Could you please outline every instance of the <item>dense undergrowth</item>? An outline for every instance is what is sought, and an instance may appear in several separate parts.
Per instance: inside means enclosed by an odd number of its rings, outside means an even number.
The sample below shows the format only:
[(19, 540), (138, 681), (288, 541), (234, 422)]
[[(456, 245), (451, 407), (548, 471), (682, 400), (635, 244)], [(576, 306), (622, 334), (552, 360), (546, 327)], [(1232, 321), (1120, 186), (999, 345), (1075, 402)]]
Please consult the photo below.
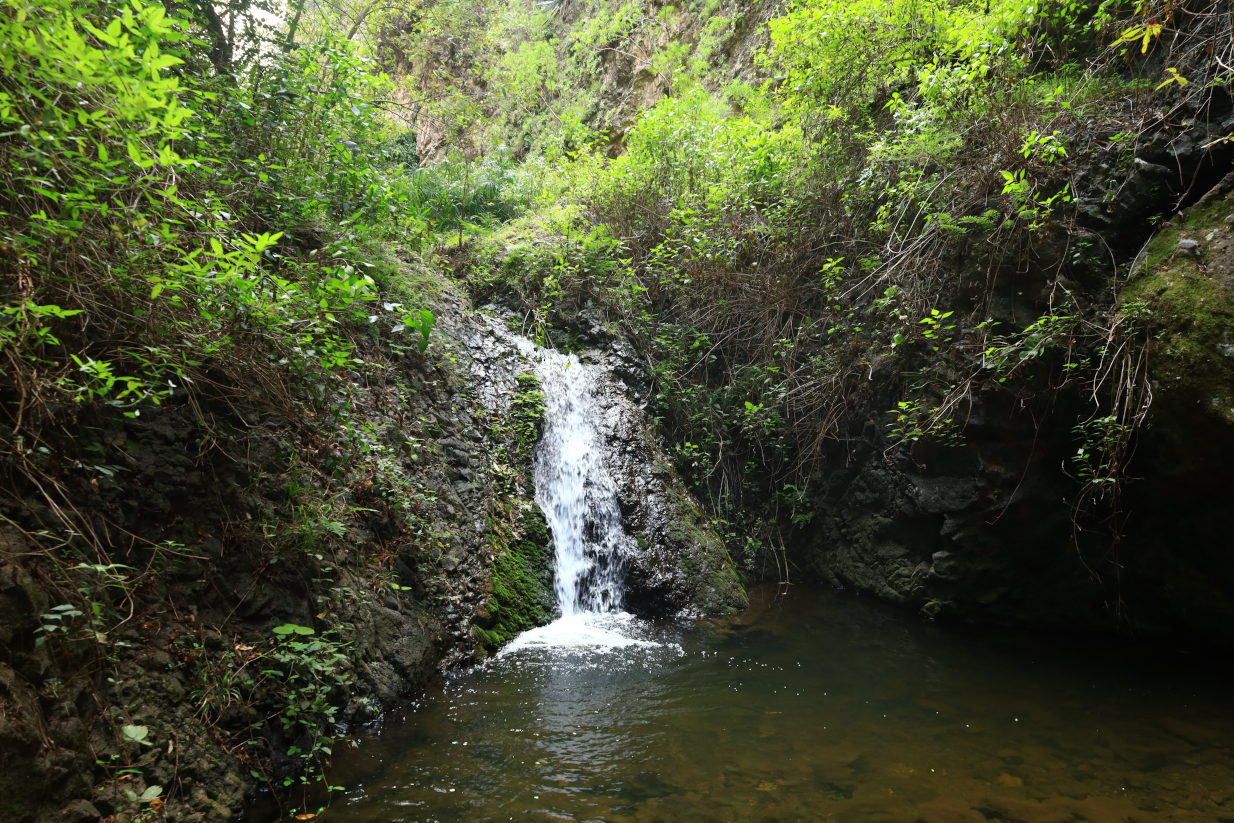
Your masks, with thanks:
[[(622, 327), (655, 377), (658, 419), (685, 475), (708, 504), (734, 555), (750, 567), (781, 552), (814, 515), (810, 496), (818, 467), (866, 437), (891, 459), (914, 460), (921, 446), (961, 444), (973, 408), (993, 396), (1036, 414), (1062, 406), (1074, 414), (1071, 506), (1081, 556), (1096, 574), (1118, 568), (1120, 495), (1135, 437), (1153, 398), (1146, 357), (1166, 322), (1185, 373), (1188, 322), (1217, 339), (1210, 317), (1139, 284), (1123, 292), (1145, 234), (1200, 192), (1209, 173), (1171, 147), (1177, 169), (1143, 161), (1146, 144), (1187, 140), (1221, 151), (1233, 46), (1221, 3), (803, 0), (784, 6), (693, 0), (678, 7), (641, 0), (543, 3), (447, 0), (397, 10), (366, 3), (293, 9), (283, 30), (263, 22), (255, 7), (233, 4), (224, 21), (207, 5), (7, 0), (0, 15), (0, 359), (0, 432), (7, 525), (19, 530), (63, 591), (42, 628), (44, 643), (86, 639), (101, 647), (152, 572), (119, 565), (111, 547), (136, 538), (82, 502), (82, 489), (109, 489), (116, 471), (80, 434), (173, 403), (194, 413), (205, 453), (237, 444), (206, 409), (261, 406), (304, 427), (300, 443), (320, 459), (312, 468), (289, 457), (296, 487), (261, 526), (261, 546), (283, 558), (308, 556), (344, 528), (347, 510), (424, 505), (390, 466), (402, 442), (385, 448), (356, 416), (348, 385), (390, 365), (376, 352), (423, 352), (432, 338), (435, 267), (460, 272), (475, 295), (521, 300), (541, 341), (581, 311)], [(481, 640), (491, 647), (546, 617), (552, 607), (531, 596), (547, 543), (541, 523), (509, 512), (493, 529), (495, 595)], [(262, 684), (303, 705), (288, 722), (312, 729), (314, 764), (330, 738), (336, 642), (285, 628), (269, 656), (285, 669)], [(541, 397), (523, 384), (509, 437), (522, 458), (535, 439)], [(233, 686), (201, 668), (201, 703), (229, 702)], [(328, 491), (332, 481), (367, 487), (347, 505)], [(175, 557), (176, 544), (146, 547)]]
[[(695, 26), (673, 22), (700, 12), (692, 5), (638, 13), (602, 3), (556, 24), (549, 14), (519, 28), (506, 22), (502, 66), (535, 53), (567, 74), (542, 73), (542, 112), (566, 112), (595, 87), (568, 81), (583, 35), (611, 22), (606, 49), (634, 48), (646, 26), (682, 35), (676, 66), (658, 73), (663, 97), (624, 134), (614, 158), (612, 134), (564, 124), (539, 132), (546, 149), (527, 165), (552, 163), (553, 172), (527, 216), (482, 235), (470, 255), (473, 289), (481, 295), (510, 290), (529, 306), (543, 329), (565, 314), (591, 308), (620, 324), (641, 349), (658, 381), (661, 421), (690, 480), (708, 498), (734, 549), (752, 565), (759, 553), (780, 551), (812, 516), (808, 488), (819, 461), (843, 452), (874, 412), (883, 449), (911, 457), (918, 443), (960, 444), (976, 402), (1000, 395), (1042, 414), (1066, 394), (1075, 398), (1072, 510), (1077, 550), (1096, 574), (1118, 574), (1119, 499), (1136, 431), (1152, 402), (1145, 357), (1154, 328), (1150, 303), (1118, 297), (1141, 235), (1185, 202), (1200, 173), (1180, 163), (1136, 197), (1137, 152), (1163, 131), (1219, 121), (1229, 111), (1229, 72), (1217, 58), (1232, 49), (1215, 4), (991, 3), (802, 0), (773, 17), (758, 64), (767, 81), (759, 89), (691, 58), (707, 48)], [(499, 93), (458, 83), (452, 88), (477, 111), (491, 114), (486, 133), (510, 136), (508, 102)], [(489, 37), (468, 41), (480, 61), (492, 42)], [(1124, 236), (1108, 230), (1112, 214), (1123, 222)], [(427, 24), (418, 43), (433, 43)]]
[[(389, 358), (429, 347), (438, 279), (427, 271), (441, 233), (510, 215), (509, 159), (496, 156), (472, 169), (416, 169), (412, 135), (389, 112), (393, 85), (354, 44), (309, 14), (299, 37), (266, 24), (257, 7), (233, 3), (222, 23), (212, 8), (123, 0), (13, 2), (0, 8), (0, 411), (5, 558), (36, 582), (37, 648), (14, 652), (23, 660), (53, 652), (75, 689), (119, 665), (137, 642), (165, 642), (160, 619), (132, 628), (205, 559), (200, 544), (222, 528), (233, 547), (251, 551), (257, 573), (277, 582), (280, 568), (301, 565), (326, 610), (355, 595), (331, 584), (347, 533), (372, 512), (429, 557), (440, 556), (442, 535), (432, 533), (423, 514), (435, 501), (397, 462), (420, 458), (410, 442), (384, 443), (371, 421), (357, 417), (377, 399), (411, 401)], [(174, 645), (173, 659), (189, 678), (198, 720), (271, 786), (320, 780), (351, 679), (341, 653), (348, 640), (291, 623), (232, 651)], [(172, 430), (187, 418), (198, 471), (221, 465), (248, 467), (232, 522), (192, 525), (190, 511), (140, 511), (134, 432)], [(397, 590), (392, 553), (375, 540), (366, 585), (379, 595)], [(258, 416), (272, 414), (292, 427), (281, 446), (262, 458)], [(154, 784), (119, 804), (149, 817), (167, 799)], [(113, 729), (120, 743), (142, 751), (147, 730), (131, 723)], [(132, 758), (118, 754), (97, 763), (102, 775), (123, 779)], [(269, 730), (236, 724), (258, 709), (275, 711)]]

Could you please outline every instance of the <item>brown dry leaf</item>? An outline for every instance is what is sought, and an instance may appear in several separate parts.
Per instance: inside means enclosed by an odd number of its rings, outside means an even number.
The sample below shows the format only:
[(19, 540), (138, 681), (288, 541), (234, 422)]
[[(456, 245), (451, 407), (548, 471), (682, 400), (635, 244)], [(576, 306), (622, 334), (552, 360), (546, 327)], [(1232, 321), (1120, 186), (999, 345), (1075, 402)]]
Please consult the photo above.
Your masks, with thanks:
[(316, 813), (305, 813), (301, 814), (295, 815), (295, 819), (300, 820), (310, 820), (316, 817)]

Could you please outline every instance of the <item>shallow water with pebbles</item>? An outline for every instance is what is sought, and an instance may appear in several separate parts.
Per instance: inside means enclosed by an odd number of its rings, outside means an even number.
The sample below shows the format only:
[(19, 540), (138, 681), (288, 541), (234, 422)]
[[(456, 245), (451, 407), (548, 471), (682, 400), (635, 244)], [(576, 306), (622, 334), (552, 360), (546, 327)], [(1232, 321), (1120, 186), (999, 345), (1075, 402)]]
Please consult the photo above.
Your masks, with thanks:
[(754, 608), (733, 618), (650, 623), (624, 615), (575, 615), (530, 633), (480, 668), (437, 684), (423, 699), (394, 714), (336, 757), (330, 780), (348, 787), (325, 814), (338, 823), (513, 820), (702, 821), (900, 821), (904, 823), (1217, 821), (1234, 820), (1234, 721), (1226, 677), (1189, 657), (1114, 646), (1108, 638), (1070, 639), (929, 623), (890, 607), (845, 593), (794, 585), (786, 596), (767, 586), (754, 591)]

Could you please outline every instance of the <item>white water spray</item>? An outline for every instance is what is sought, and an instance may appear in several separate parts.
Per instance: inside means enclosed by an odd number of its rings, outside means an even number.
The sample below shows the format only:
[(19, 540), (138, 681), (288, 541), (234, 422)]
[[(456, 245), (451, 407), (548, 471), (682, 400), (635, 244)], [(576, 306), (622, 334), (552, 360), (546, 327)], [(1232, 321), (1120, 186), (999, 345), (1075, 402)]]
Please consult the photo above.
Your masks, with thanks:
[(600, 367), (581, 363), (577, 357), (545, 349), (509, 330), (495, 317), (488, 322), (494, 336), (516, 347), (532, 364), (545, 396), (544, 430), (533, 454), (535, 500), (545, 515), (555, 546), (555, 592), (562, 616), (554, 623), (524, 632), (501, 651), (499, 657), (536, 649), (572, 655), (581, 651), (607, 653), (632, 647), (659, 647), (661, 643), (630, 636), (636, 618), (623, 612), (624, 572), (622, 559), (632, 539), (624, 533), (615, 485), (603, 458), (605, 430), (601, 416), (612, 412), (599, 393), (608, 377)]
[(556, 594), (563, 616), (619, 611), (623, 604), (621, 549), (628, 537), (624, 535), (614, 482), (602, 463), (597, 447), (598, 434), (593, 417), (598, 368), (582, 364), (575, 356), (540, 349), (535, 352), (537, 374), (546, 397), (545, 430), (534, 454), (535, 499), (545, 514), (555, 542), (556, 564)]

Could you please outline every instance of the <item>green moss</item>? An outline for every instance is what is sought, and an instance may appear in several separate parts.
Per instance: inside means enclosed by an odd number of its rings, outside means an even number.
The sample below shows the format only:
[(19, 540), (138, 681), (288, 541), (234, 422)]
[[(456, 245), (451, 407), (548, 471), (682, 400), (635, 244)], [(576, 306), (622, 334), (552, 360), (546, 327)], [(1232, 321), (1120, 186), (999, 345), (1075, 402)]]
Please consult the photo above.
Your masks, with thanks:
[[(1200, 403), (1234, 423), (1234, 305), (1234, 230), (1225, 224), (1225, 216), (1234, 211), (1234, 199), (1226, 197), (1201, 205), (1167, 224), (1147, 246), (1119, 300), (1125, 310), (1135, 311), (1139, 306), (1145, 307), (1153, 339), (1150, 348), (1150, 377), (1157, 398)], [(1200, 243), (1199, 257), (1186, 257), (1177, 252), (1178, 241), (1189, 238)]]
[(507, 541), (499, 535), (492, 535), (494, 558), (491, 567), (492, 595), (482, 612), (482, 621), (489, 628), (475, 627), (476, 636), (486, 648), (494, 649), (524, 631), (549, 622), (553, 614), (552, 557), (547, 523), (541, 510), (533, 504), (523, 514), (520, 520), (520, 535)]
[(527, 458), (541, 434), (545, 407), (545, 396), (535, 375), (530, 373), (518, 375), (517, 380), (518, 387), (511, 403), (512, 428), (514, 432), (516, 453), (519, 458)]
[(473, 294), (484, 295), (496, 293), (511, 292), (530, 302), (538, 301), (546, 278), (550, 278), (557, 263), (555, 251), (562, 240), (560, 234), (542, 214), (537, 214), (511, 221), (478, 240), (475, 256), (467, 270), (468, 285)]

